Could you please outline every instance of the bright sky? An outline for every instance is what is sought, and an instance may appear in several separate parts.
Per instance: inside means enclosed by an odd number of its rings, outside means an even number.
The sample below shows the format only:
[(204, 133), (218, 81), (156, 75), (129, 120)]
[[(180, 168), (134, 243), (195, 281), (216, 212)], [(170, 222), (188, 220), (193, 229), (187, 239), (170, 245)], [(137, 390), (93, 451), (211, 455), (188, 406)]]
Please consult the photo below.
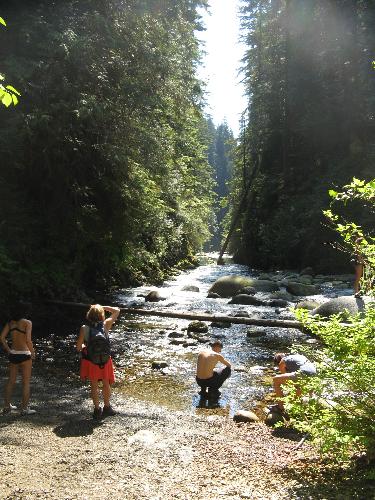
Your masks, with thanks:
[(205, 43), (204, 49), (207, 53), (203, 60), (204, 65), (199, 72), (199, 77), (207, 83), (207, 110), (216, 125), (221, 123), (226, 119), (235, 136), (238, 136), (239, 130), (240, 115), (246, 107), (246, 100), (243, 96), (244, 88), (240, 81), (241, 77), (238, 73), (245, 48), (239, 43), (240, 25), (238, 13), (241, 0), (209, 0), (210, 8), (208, 13), (201, 11), (206, 31), (198, 33), (198, 38)]

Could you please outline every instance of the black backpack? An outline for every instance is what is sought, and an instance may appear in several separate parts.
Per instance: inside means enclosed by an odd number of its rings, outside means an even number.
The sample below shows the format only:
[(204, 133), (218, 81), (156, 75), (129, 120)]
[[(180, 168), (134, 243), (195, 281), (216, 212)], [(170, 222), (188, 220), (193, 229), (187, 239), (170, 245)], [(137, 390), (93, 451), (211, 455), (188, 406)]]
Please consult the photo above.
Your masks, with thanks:
[(99, 322), (94, 326), (89, 326), (89, 332), (87, 350), (87, 356), (90, 361), (95, 364), (100, 366), (102, 369), (110, 358), (110, 347), (109, 336), (105, 331), (103, 322)]

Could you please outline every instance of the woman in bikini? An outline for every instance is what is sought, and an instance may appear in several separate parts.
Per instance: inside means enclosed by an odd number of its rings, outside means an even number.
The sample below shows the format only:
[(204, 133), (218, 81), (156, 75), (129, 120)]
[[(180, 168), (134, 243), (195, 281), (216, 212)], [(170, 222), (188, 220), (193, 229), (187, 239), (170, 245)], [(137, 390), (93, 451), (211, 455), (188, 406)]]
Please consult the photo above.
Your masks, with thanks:
[[(30, 395), (30, 382), (32, 367), (32, 360), (35, 359), (35, 353), (31, 337), (32, 327), (32, 323), (30, 320), (23, 318), (22, 312), (15, 311), (12, 320), (8, 321), (2, 330), (1, 335), (1, 342), (4, 350), (7, 352), (9, 361), (9, 378), (5, 386), (3, 414), (9, 413), (17, 408), (11, 402), (11, 397), (18, 373), (20, 370), (22, 375), (22, 399), (21, 414), (28, 415), (34, 414), (35, 410), (30, 409), (28, 406)], [(7, 335), (10, 335), (11, 341), (11, 347), (9, 347), (7, 340)], [(22, 306), (20, 306), (18, 311), (22, 311)]]
[[(109, 331), (119, 316), (120, 310), (118, 307), (103, 306), (97, 304), (91, 306), (86, 316), (87, 320), (87, 324), (83, 325), (80, 329), (79, 335), (76, 346), (77, 350), (82, 353), (80, 372), (81, 380), (89, 379), (91, 386), (91, 395), (94, 406), (93, 418), (96, 420), (117, 414), (110, 404), (111, 386), (115, 379), (113, 366), (111, 356), (103, 366), (94, 363), (88, 358), (87, 347), (90, 340), (91, 329), (102, 331), (107, 338), (109, 338)], [(103, 409), (101, 408), (99, 398), (99, 381), (102, 381), (102, 392), (104, 404)], [(111, 313), (106, 320), (105, 312)]]

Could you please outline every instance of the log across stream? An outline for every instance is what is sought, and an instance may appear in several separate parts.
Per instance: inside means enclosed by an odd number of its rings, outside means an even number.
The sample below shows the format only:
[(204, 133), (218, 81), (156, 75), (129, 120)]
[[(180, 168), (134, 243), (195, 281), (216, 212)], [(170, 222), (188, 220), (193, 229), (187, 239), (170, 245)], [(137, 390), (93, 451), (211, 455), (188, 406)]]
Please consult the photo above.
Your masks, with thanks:
[[(263, 319), (259, 318), (242, 317), (221, 315), (216, 315), (200, 313), (182, 312), (159, 310), (155, 310), (126, 307), (120, 307), (121, 313), (132, 315), (151, 316), (184, 319), (196, 321), (205, 321), (227, 323), (240, 324), (256, 326), (283, 328), (294, 328), (302, 330), (303, 326), (301, 322), (292, 320)], [(49, 300), (48, 303), (68, 307), (76, 307), (88, 309), (90, 304), (83, 303), (69, 302), (54, 300)]]

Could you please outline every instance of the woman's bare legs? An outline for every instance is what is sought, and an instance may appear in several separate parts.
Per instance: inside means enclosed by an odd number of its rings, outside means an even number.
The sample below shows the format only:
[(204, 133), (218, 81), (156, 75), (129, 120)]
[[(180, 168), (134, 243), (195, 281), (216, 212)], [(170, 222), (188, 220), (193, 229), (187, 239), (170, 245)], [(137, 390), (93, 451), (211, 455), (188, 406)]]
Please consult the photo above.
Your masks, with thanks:
[(110, 384), (108, 380), (103, 380), (103, 384), (102, 389), (104, 404), (105, 407), (109, 407), (110, 406), (110, 402), (111, 390)]
[(18, 373), (18, 365), (10, 363), (9, 368), (9, 377), (7, 382), (5, 386), (4, 397), (4, 408), (6, 408), (10, 409), (11, 399), (11, 397)]
[(30, 397), (30, 383), (32, 367), (32, 362), (31, 360), (27, 360), (20, 364), (22, 375), (22, 409), (26, 409), (28, 405)]
[(355, 294), (358, 294), (360, 290), (360, 281), (363, 275), (363, 265), (361, 264), (356, 264), (355, 267), (355, 273), (354, 290)]
[(92, 382), (91, 380), (91, 395), (94, 405), (95, 409), (97, 409), (100, 407), (99, 398), (98, 381), (93, 380)]

